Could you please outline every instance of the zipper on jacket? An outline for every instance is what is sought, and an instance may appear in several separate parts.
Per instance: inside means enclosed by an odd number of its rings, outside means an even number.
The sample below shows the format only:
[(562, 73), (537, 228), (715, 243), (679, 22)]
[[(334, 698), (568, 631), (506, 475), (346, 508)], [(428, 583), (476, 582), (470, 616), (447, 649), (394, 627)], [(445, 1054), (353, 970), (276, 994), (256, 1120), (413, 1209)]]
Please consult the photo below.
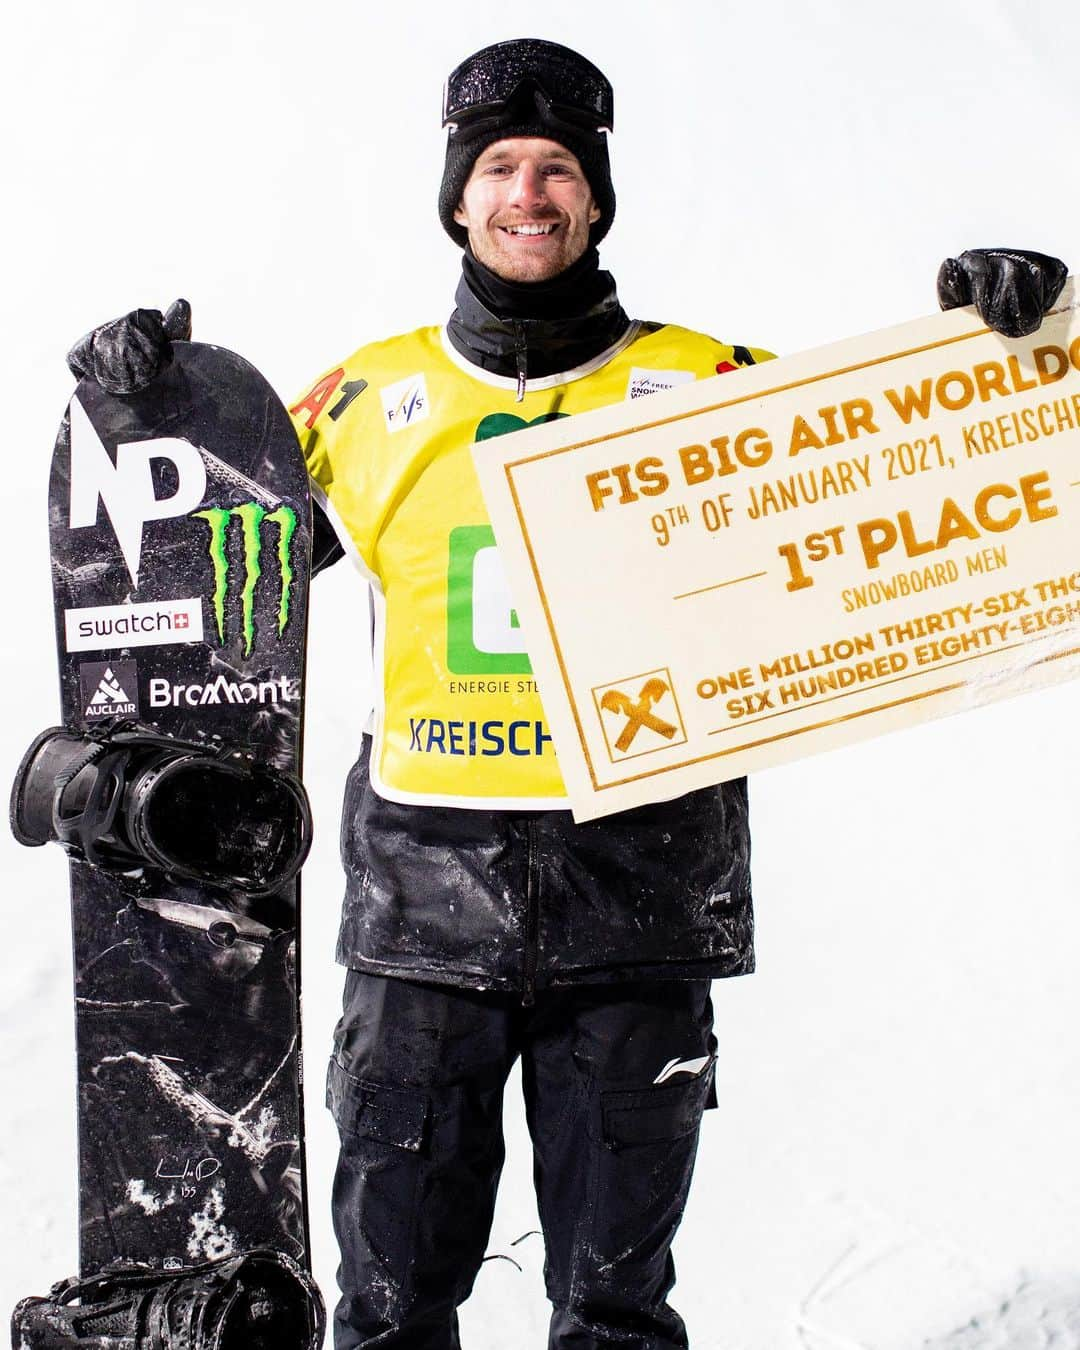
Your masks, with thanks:
[(515, 354), (517, 374), (517, 385), (516, 402), (523, 402), (526, 390), (527, 368), (527, 341), (525, 327), (521, 321), (513, 321), (513, 326), (515, 345)]
[(532, 1006), (535, 1002), (537, 964), (538, 960), (539, 892), (539, 869), (537, 863), (537, 851), (534, 819), (530, 816), (526, 822), (527, 840), (526, 909), (526, 926), (522, 1002), (523, 1006)]

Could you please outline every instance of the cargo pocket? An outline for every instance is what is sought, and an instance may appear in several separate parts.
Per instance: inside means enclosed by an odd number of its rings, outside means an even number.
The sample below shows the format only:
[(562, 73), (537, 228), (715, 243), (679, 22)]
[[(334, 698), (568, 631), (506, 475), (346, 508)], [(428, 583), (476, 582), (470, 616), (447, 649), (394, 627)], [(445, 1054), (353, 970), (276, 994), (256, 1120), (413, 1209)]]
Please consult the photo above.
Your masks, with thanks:
[[(701, 1116), (712, 1098), (714, 1066), (711, 1062), (703, 1072), (688, 1081), (633, 1090), (604, 1091), (599, 1094), (599, 1121), (594, 1125), (596, 1166), (592, 1196), (591, 1244), (587, 1262), (593, 1278), (610, 1291), (620, 1291), (635, 1297), (656, 1297), (666, 1290), (668, 1251), (683, 1214), (695, 1160)], [(578, 1265), (579, 1281), (586, 1272)]]
[(417, 1225), (417, 1198), (430, 1107), (425, 1092), (364, 1081), (346, 1072), (335, 1059), (330, 1061), (325, 1099), (340, 1133), (341, 1147), (333, 1194), (334, 1220), (352, 1295), (379, 1302), (378, 1315), (388, 1326), (394, 1323), (409, 1300), (408, 1282)]
[(326, 1104), (343, 1136), (349, 1134), (378, 1141), (412, 1152), (419, 1152), (423, 1144), (428, 1112), (427, 1095), (419, 1090), (387, 1086), (360, 1079), (350, 1074), (331, 1058), (327, 1075)]

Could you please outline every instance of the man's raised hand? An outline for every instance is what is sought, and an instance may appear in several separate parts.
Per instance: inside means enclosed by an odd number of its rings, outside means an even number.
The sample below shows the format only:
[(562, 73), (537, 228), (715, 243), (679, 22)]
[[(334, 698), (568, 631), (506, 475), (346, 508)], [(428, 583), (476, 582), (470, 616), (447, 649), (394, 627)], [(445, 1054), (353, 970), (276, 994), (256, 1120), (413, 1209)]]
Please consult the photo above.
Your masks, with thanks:
[(973, 304), (987, 326), (1008, 337), (1017, 338), (1034, 333), (1062, 291), (1067, 275), (1067, 267), (1060, 259), (1032, 251), (1001, 248), (968, 250), (954, 258), (947, 258), (940, 267), (937, 280), (938, 299), (942, 310)]
[(94, 329), (82, 337), (68, 353), (67, 364), (73, 375), (94, 380), (108, 393), (123, 395), (134, 394), (147, 387), (172, 358), (172, 341), (191, 340), (191, 307), (185, 299), (177, 299), (164, 314), (155, 309), (138, 309)]

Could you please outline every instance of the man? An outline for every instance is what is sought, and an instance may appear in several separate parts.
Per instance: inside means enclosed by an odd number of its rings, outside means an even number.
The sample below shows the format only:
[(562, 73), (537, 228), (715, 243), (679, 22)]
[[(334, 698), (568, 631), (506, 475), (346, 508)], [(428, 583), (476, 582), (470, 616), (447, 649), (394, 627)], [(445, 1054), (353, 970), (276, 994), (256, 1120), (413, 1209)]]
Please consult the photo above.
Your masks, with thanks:
[[(668, 325), (630, 321), (595, 250), (615, 216), (606, 137), (613, 124), (612, 89), (597, 67), (557, 44), (523, 39), (478, 51), (449, 76), (443, 111), (448, 140), (438, 216), (465, 256), (449, 323), (373, 344), (328, 371), (291, 407), (317, 493), (316, 565), (349, 551), (373, 587), (377, 693), (373, 727), (346, 787), (341, 849), (348, 880), (337, 957), (348, 969), (327, 1092), (342, 1138), (332, 1205), (342, 1256), (336, 1346), (442, 1350), (459, 1345), (456, 1309), (469, 1293), (484, 1252), (503, 1153), (501, 1109), (504, 1080), (520, 1054), (545, 1250), (552, 1347), (687, 1347), (687, 1332), (666, 1299), (675, 1278), (669, 1247), (684, 1209), (703, 1111), (714, 1103), (711, 979), (753, 969), (746, 781), (741, 780), (580, 826), (573, 823), (470, 458), (476, 441), (768, 358), (768, 353)], [(940, 277), (942, 304), (977, 303), (989, 324), (1014, 334), (1034, 329), (1064, 283), (1064, 265), (1040, 255), (990, 249), (948, 261)], [(187, 325), (182, 305), (165, 317), (143, 310), (87, 336), (72, 353), (72, 368), (129, 390), (152, 378)]]

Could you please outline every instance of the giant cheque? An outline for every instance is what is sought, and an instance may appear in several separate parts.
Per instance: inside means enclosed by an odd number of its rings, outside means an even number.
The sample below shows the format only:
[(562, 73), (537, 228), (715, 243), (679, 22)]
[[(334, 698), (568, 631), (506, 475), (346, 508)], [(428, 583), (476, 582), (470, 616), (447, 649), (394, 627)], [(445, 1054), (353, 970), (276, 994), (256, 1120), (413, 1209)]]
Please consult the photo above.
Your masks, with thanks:
[(575, 816), (586, 820), (1073, 677), (1080, 671), (1080, 313), (1072, 279), (1054, 311), (1030, 338), (1011, 341), (984, 328), (973, 310), (959, 310), (476, 444), (474, 456)]

